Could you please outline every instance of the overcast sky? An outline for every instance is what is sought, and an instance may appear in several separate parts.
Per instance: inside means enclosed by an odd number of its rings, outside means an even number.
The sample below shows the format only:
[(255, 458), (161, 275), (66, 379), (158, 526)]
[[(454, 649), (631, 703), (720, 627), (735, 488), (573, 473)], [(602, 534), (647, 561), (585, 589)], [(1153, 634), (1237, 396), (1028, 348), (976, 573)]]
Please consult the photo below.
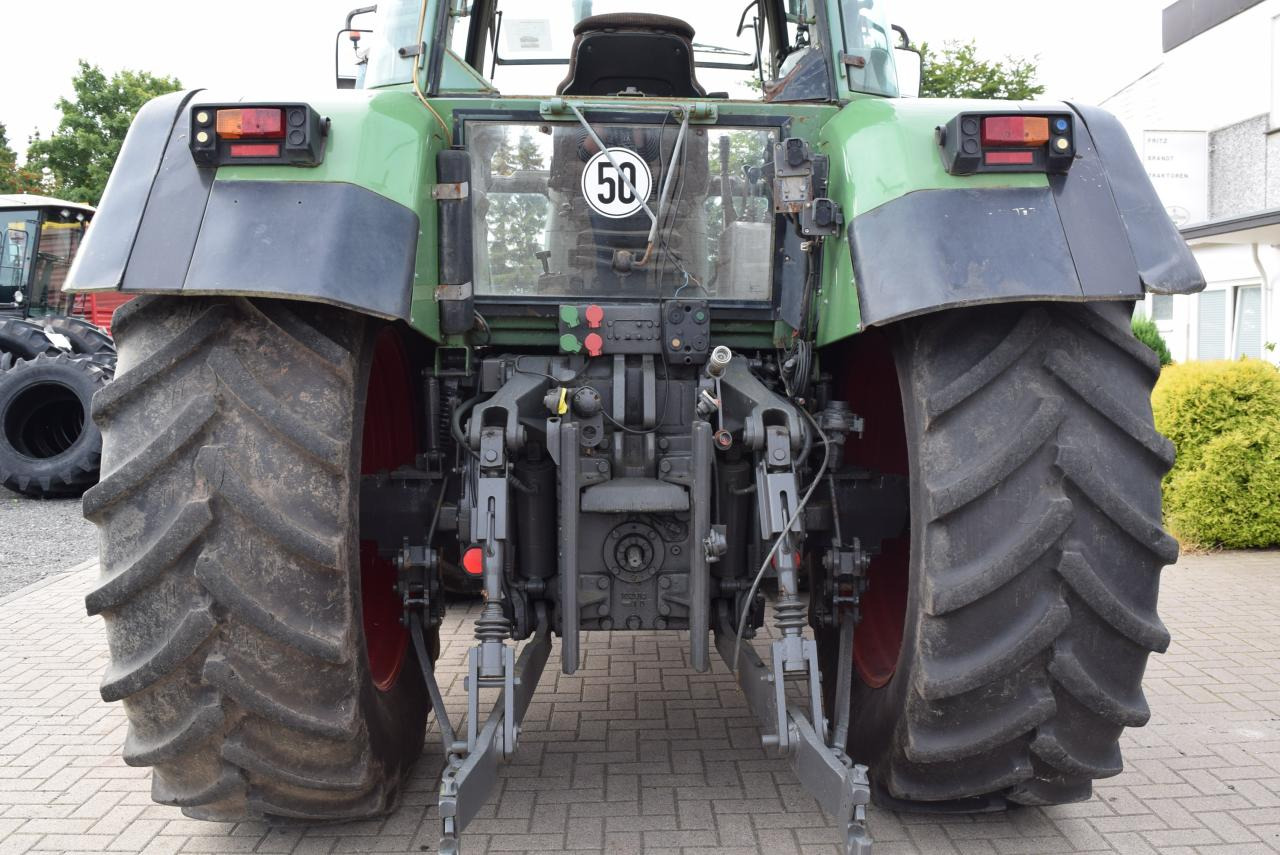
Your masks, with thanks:
[[(181, 0), (56, 0), (2, 0), (4, 41), (0, 54), (0, 77), (6, 84), (0, 99), (0, 117), (15, 148), (21, 151), (34, 128), (47, 136), (56, 126), (59, 115), (54, 105), (59, 96), (68, 95), (77, 58), (84, 58), (110, 73), (124, 67), (177, 76), (185, 86), (206, 88), (236, 95), (266, 92), (300, 98), (305, 92), (332, 88), (333, 44), (346, 12), (362, 0), (229, 0), (199, 5)], [(1173, 0), (1083, 0), (1051, 6), (1008, 0), (890, 0), (893, 20), (906, 28), (915, 42), (976, 39), (984, 56), (1039, 55), (1041, 76), (1050, 97), (1098, 102), (1160, 62), (1160, 10)], [(698, 0), (723, 4), (727, 16), (737, 17), (745, 0)]]

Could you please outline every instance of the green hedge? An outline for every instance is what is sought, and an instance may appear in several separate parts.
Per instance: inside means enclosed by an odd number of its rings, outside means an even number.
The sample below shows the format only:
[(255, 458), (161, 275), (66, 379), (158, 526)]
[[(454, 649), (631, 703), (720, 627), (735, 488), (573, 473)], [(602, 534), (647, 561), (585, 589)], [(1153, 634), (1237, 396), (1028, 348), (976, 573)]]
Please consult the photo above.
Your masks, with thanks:
[(1167, 485), (1167, 516), (1170, 526), (1179, 537), (1193, 544), (1228, 546), (1234, 548), (1267, 547), (1280, 543), (1280, 419), (1265, 419), (1257, 423), (1227, 432), (1209, 442), (1202, 452), (1201, 467), (1174, 475)]
[(1139, 313), (1133, 317), (1131, 324), (1133, 333), (1137, 339), (1145, 344), (1156, 353), (1162, 366), (1170, 365), (1173, 360), (1167, 345), (1156, 324)]
[(1220, 545), (1235, 548), (1280, 545), (1280, 370), (1261, 360), (1246, 359), (1238, 361), (1195, 362), (1170, 366), (1163, 371), (1152, 398), (1156, 427), (1174, 442), (1179, 458), (1164, 482), (1166, 521), (1180, 539), (1194, 545)]

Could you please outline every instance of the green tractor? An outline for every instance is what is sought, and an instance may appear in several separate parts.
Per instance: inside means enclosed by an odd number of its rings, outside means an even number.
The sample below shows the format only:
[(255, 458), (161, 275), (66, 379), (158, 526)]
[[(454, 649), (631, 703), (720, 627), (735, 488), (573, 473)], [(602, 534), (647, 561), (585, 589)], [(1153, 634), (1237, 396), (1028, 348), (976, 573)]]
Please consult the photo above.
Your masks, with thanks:
[(95, 210), (91, 206), (43, 196), (17, 194), (0, 197), (0, 486), (39, 498), (77, 497), (97, 481), (102, 438), (88, 417), (93, 394), (111, 378), (117, 354), (108, 332), (112, 309), (129, 298), (119, 293), (74, 296), (64, 290), (69, 268), (78, 252)]
[[(1170, 640), (1156, 613), (1158, 576), (1178, 547), (1161, 526), (1160, 483), (1174, 450), (1153, 428), (1148, 396), (1160, 365), (1130, 331), (1131, 305), (1145, 294), (1199, 290), (1203, 277), (1157, 198), (1120, 124), (1086, 105), (912, 99), (920, 63), (882, 0), (753, 0), (727, 16), (719, 4), (649, 3), (642, 14), (605, 0), (383, 0), (359, 43), (357, 88), (307, 100), (223, 99), (194, 90), (156, 98), (136, 118), (72, 277), (78, 291), (139, 295), (116, 315), (120, 374), (93, 402), (104, 440), (102, 481), (84, 496), (85, 515), (101, 527), (102, 577), (86, 604), (105, 619), (111, 655), (101, 694), (128, 711), (127, 763), (153, 767), (153, 798), (197, 818), (323, 821), (374, 816), (393, 809), (434, 710), (444, 767), (439, 792), (442, 851), (457, 851), (461, 832), (487, 800), (558, 637), (558, 668), (574, 674), (590, 631), (683, 633), (692, 670), (711, 669), (713, 648), (736, 676), (767, 754), (789, 758), (799, 782), (842, 822), (846, 852), (869, 851), (866, 805), (967, 811), (1088, 799), (1093, 780), (1120, 772), (1119, 735), (1149, 718), (1140, 683), (1148, 656)], [(484, 590), (467, 667), (467, 710), (445, 709), (434, 671), (450, 579)]]

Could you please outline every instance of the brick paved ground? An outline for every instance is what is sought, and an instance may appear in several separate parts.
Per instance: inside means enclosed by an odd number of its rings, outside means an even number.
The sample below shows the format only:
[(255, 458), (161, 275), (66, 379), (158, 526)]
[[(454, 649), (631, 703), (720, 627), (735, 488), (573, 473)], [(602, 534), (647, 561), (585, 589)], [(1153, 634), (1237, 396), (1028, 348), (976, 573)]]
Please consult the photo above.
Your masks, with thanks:
[[(797, 785), (785, 765), (762, 756), (756, 732), (723, 667), (700, 677), (686, 669), (680, 636), (621, 635), (589, 637), (584, 668), (570, 678), (549, 667), (526, 722), (519, 757), (502, 774), (499, 793), (465, 837), (466, 853), (538, 851), (732, 853), (835, 852), (836, 830)], [(975, 817), (904, 816), (873, 809), (870, 820), (879, 853), (1014, 853), (1080, 852), (1243, 853), (1280, 850), (1280, 553), (1191, 556), (1165, 574), (1161, 611), (1174, 636), (1173, 648), (1149, 667), (1146, 690), (1153, 712), (1152, 724), (1125, 736), (1126, 772), (1100, 785), (1090, 803)], [(95, 572), (90, 567), (0, 601), (0, 855), (34, 852), (420, 852), (434, 849), (438, 830), (432, 799), (439, 754), (420, 766), (401, 809), (387, 820), (299, 830), (273, 830), (259, 824), (219, 825), (186, 820), (177, 810), (151, 804), (146, 770), (126, 768), (116, 755), (125, 732), (121, 709), (98, 700), (97, 683), (105, 664), (100, 622), (83, 616), (82, 597)], [(458, 663), (471, 633), (464, 612), (455, 608), (446, 629), (442, 676), (451, 701), (462, 701)]]

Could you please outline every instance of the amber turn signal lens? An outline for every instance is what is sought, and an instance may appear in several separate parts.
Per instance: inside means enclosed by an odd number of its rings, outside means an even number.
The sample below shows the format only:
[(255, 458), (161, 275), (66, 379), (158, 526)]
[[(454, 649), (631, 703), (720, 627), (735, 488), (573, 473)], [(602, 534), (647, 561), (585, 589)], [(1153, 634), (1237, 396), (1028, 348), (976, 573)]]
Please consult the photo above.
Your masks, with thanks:
[(982, 131), (982, 142), (984, 146), (1036, 146), (1043, 145), (1049, 141), (1049, 119), (1045, 117), (1032, 117), (1015, 116), (1011, 117), (988, 117), (983, 120)]
[(219, 137), (225, 139), (279, 139), (284, 137), (284, 110), (277, 108), (238, 108), (234, 109), (218, 109), (216, 117), (216, 130)]

